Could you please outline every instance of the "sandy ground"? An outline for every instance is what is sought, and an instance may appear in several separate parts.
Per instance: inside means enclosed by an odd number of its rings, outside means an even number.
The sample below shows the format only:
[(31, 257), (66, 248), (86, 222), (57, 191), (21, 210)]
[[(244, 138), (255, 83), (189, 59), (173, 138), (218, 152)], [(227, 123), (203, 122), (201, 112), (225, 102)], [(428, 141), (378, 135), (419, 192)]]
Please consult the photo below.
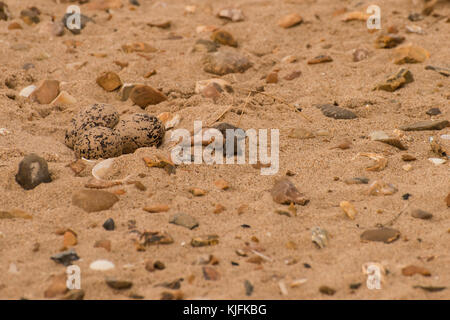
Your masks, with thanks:
[[(11, 133), (0, 137), (0, 211), (19, 209), (32, 215), (32, 219), (0, 219), (0, 299), (43, 299), (52, 277), (64, 272), (65, 267), (49, 259), (63, 247), (63, 237), (55, 232), (62, 228), (70, 228), (78, 234), (78, 243), (74, 248), (81, 259), (75, 262), (81, 269), (81, 280), (86, 299), (128, 299), (132, 294), (159, 300), (163, 291), (174, 291), (156, 285), (182, 278), (180, 291), (188, 299), (450, 299), (450, 210), (444, 200), (450, 190), (449, 162), (436, 167), (427, 159), (433, 157), (427, 137), (450, 133), (450, 127), (439, 131), (406, 132), (407, 152), (367, 138), (371, 131), (382, 130), (391, 135), (401, 125), (427, 119), (450, 119), (450, 79), (424, 68), (427, 64), (449, 67), (450, 2), (441, 2), (435, 10), (440, 16), (428, 16), (417, 22), (408, 21), (408, 14), (421, 11), (420, 1), (373, 1), (381, 7), (382, 30), (369, 34), (364, 21), (341, 22), (342, 15), (332, 16), (336, 10), (363, 11), (372, 1), (289, 0), (283, 1), (158, 1), (138, 0), (142, 5), (131, 10), (127, 0), (123, 8), (111, 10), (112, 19), (103, 11), (81, 11), (94, 19), (77, 37), (67, 32), (61, 38), (38, 32), (40, 26), (54, 15), (60, 20), (69, 4), (56, 4), (50, 0), (7, 0), (10, 10), (24, 30), (8, 30), (9, 21), (0, 21), (0, 125)], [(210, 35), (195, 33), (198, 25), (217, 25), (232, 33), (239, 43), (237, 51), (248, 56), (254, 65), (244, 73), (231, 74), (221, 77), (237, 88), (255, 88), (263, 85), (267, 93), (301, 106), (310, 123), (286, 105), (267, 96), (255, 94), (240, 121), (241, 128), (272, 128), (280, 130), (280, 170), (275, 176), (263, 176), (250, 165), (182, 165), (170, 176), (162, 169), (146, 167), (141, 158), (157, 153), (168, 154), (170, 145), (166, 142), (160, 149), (145, 148), (119, 158), (115, 166), (117, 178), (132, 175), (147, 187), (144, 192), (131, 185), (112, 187), (109, 191), (121, 189), (127, 191), (111, 209), (89, 214), (71, 204), (72, 193), (83, 188), (90, 177), (89, 168), (77, 178), (67, 165), (75, 160), (74, 152), (64, 145), (64, 134), (71, 118), (82, 108), (96, 102), (111, 103), (123, 114), (142, 111), (130, 101), (122, 102), (96, 84), (95, 80), (102, 71), (115, 71), (124, 82), (145, 83), (160, 89), (169, 96), (169, 100), (146, 108), (146, 112), (156, 115), (166, 111), (181, 114), (182, 120), (177, 128), (193, 129), (193, 120), (210, 122), (232, 104), (237, 110), (247, 98), (246, 93), (236, 89), (232, 97), (222, 97), (216, 103), (193, 92), (196, 81), (215, 77), (202, 70), (202, 53), (191, 53), (195, 41)], [(400, 68), (392, 62), (392, 49), (374, 49), (374, 39), (389, 26), (396, 26), (407, 41), (419, 45), (431, 53), (427, 62), (406, 65), (416, 80), (395, 92), (372, 91), (372, 87)], [(78, 100), (77, 104), (60, 108), (37, 104), (19, 96), (20, 89), (46, 78), (60, 80), (63, 88)], [(26, 192), (14, 180), (20, 160), (28, 153), (36, 153), (48, 161), (53, 181)], [(289, 178), (310, 201), (306, 206), (297, 206), (297, 216), (288, 217), (274, 212), (285, 207), (274, 202), (269, 192), (277, 178), (285, 176), (288, 169), (296, 174)], [(145, 252), (138, 252), (129, 237), (129, 220), (135, 220), (137, 230), (166, 231), (174, 238), (174, 244), (148, 247)], [(390, 244), (359, 241), (362, 232), (394, 218), (409, 203), (408, 208), (392, 225), (402, 233), (400, 239)], [(347, 185), (343, 181), (354, 176), (393, 183), (399, 190), (392, 196), (367, 196), (368, 185)], [(362, 266), (366, 262), (380, 262), (388, 271), (380, 290), (368, 290)], [(314, 105), (334, 102), (352, 109), (359, 117), (353, 120), (335, 120), (324, 116)], [(217, 281), (205, 280), (197, 258), (210, 253), (220, 261), (213, 268), (221, 275)], [(366, 171), (372, 160), (355, 156), (360, 152), (378, 152), (388, 158), (388, 166), (380, 172)], [(245, 21), (227, 22), (215, 16), (216, 10), (233, 4), (244, 11)], [(146, 55), (152, 59), (119, 50), (123, 44), (142, 41), (150, 44), (159, 50)], [(192, 230), (168, 223), (170, 214), (185, 212), (199, 220), (199, 227)], [(236, 254), (247, 243), (271, 259), (260, 264), (251, 263)], [(27, 26), (19, 18), (20, 11), (34, 5), (41, 10), (41, 24)], [(317, 225), (330, 233), (329, 246), (319, 250), (311, 240), (311, 229)], [(288, 30), (276, 25), (279, 18), (294, 11), (302, 15), (304, 23)], [(315, 132), (326, 130), (328, 135), (305, 140), (288, 137), (290, 128), (302, 128)], [(192, 237), (217, 233), (219, 245), (194, 248), (189, 245)], [(105, 284), (105, 275), (132, 281), (134, 286), (128, 290), (113, 290)], [(401, 269), (409, 265), (421, 266), (430, 271), (431, 276), (403, 276)], [(107, 259), (115, 264), (115, 269), (105, 272), (90, 270), (89, 265), (97, 259)], [(347, 218), (338, 206), (344, 200), (352, 202), (358, 212), (354, 221)], [(166, 269), (149, 273), (143, 264), (148, 259), (163, 261)], [(435, 215), (429, 221), (412, 218), (409, 211), (418, 207)], [(306, 61), (320, 54), (329, 54), (334, 62), (309, 66)], [(352, 62), (352, 49), (367, 48), (370, 57), (360, 62)], [(169, 204), (170, 212), (146, 213), (143, 208), (158, 203)], [(275, 68), (279, 68), (280, 82), (268, 85), (262, 78)], [(401, 156), (404, 152), (415, 156), (411, 171), (404, 171)], [(159, 29), (145, 24), (157, 20), (172, 20), (171, 29)], [(116, 221), (116, 231), (105, 231), (101, 225), (110, 216)], [(405, 25), (419, 25), (426, 31), (424, 35), (405, 32)], [(229, 111), (221, 120), (236, 125), (241, 116)], [(112, 252), (93, 246), (100, 239), (111, 240)], [(196, 186), (209, 191), (204, 197), (194, 197), (187, 190)], [(230, 190), (218, 190), (213, 183), (221, 178), (229, 182)], [(415, 285), (448, 287), (440, 292), (426, 292)], [(68, 52), (64, 40), (80, 40), (81, 46)], [(7, 88), (3, 80), (15, 75), (18, 83), (14, 89)], [(348, 150), (331, 148), (345, 139), (353, 141)], [(293, 81), (282, 80), (284, 75), (297, 70), (303, 73)], [(76, 71), (68, 70), (66, 65), (86, 61), (87, 65)], [(337, 291), (331, 297), (318, 291), (325, 285)], [(253, 294), (247, 297), (244, 285), (246, 279), (254, 286)], [(299, 60), (294, 63), (282, 63), (281, 58), (294, 54)], [(443, 114), (431, 117), (424, 112), (437, 106)], [(30, 49), (18, 52), (10, 47), (16, 44), (26, 44)], [(308, 279), (301, 285), (291, 289), (290, 284), (297, 279)], [(213, 213), (216, 203), (227, 209), (218, 215)], [(195, 13), (185, 13), (185, 5), (196, 5)], [(143, 75), (154, 68), (158, 73), (147, 80)], [(130, 65), (122, 70), (114, 60), (126, 61)], [(280, 293), (279, 281), (286, 283), (287, 295)], [(35, 69), (22, 70), (24, 63), (34, 63)], [(358, 290), (349, 289), (352, 283), (362, 283)], [(179, 39), (168, 39), (170, 34), (183, 36)], [(412, 195), (407, 201), (401, 198), (406, 192)], [(244, 205), (248, 208), (238, 215), (238, 209)]]

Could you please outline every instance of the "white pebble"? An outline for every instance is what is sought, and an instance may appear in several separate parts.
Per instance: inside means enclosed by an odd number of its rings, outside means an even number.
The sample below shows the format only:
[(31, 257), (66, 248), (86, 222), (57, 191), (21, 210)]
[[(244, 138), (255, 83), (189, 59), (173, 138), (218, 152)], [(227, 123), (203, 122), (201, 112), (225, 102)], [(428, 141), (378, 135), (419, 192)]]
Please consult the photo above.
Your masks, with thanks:
[(96, 260), (90, 264), (90, 269), (95, 270), (101, 271), (105, 271), (110, 270), (115, 268), (114, 264), (111, 262), (107, 260)]
[(448, 140), (450, 140), (450, 134), (443, 134), (445, 135), (441, 135), (441, 139)]
[(8, 129), (4, 128), (0, 128), (0, 136), (5, 136), (11, 133)]

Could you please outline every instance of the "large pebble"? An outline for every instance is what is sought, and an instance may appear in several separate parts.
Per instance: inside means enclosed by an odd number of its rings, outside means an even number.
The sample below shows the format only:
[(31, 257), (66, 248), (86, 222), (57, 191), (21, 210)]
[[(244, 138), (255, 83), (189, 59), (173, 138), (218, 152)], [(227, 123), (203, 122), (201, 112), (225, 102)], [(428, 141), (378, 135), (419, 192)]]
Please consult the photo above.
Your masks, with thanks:
[(396, 240), (400, 237), (400, 233), (398, 230), (390, 228), (385, 228), (384, 226), (384, 228), (368, 230), (364, 231), (360, 236), (361, 240), (366, 241), (375, 241), (387, 243), (390, 243)]
[(390, 92), (392, 92), (402, 87), (406, 84), (413, 82), (414, 80), (412, 73), (408, 70), (403, 68), (398, 70), (395, 74), (390, 76), (386, 81), (377, 85), (374, 89), (375, 90), (382, 90)]
[(183, 213), (179, 213), (172, 215), (169, 220), (169, 223), (185, 227), (191, 230), (195, 228), (199, 225), (197, 220), (193, 217), (187, 214)]
[(24, 158), (20, 163), (18, 172), (15, 177), (17, 183), (21, 185), (25, 190), (30, 190), (42, 183), (48, 183), (52, 181), (48, 170), (48, 166), (46, 160), (34, 154), (31, 154), (24, 157)]
[(204, 65), (204, 71), (210, 73), (218, 75), (223, 75), (231, 73), (243, 73), (253, 65), (248, 59), (248, 58), (240, 54), (227, 51), (214, 52), (216, 53), (209, 54), (205, 57), (203, 61)]
[(30, 98), (31, 99), (41, 104), (48, 104), (52, 102), (58, 95), (60, 91), (59, 86), (59, 81), (55, 80), (45, 80), (40, 83), (40, 85), (31, 93)]
[(301, 23), (302, 23), (303, 19), (300, 15), (296, 13), (291, 13), (293, 14), (289, 14), (283, 17), (278, 21), (278, 25), (283, 28), (289, 28), (297, 25)]
[(422, 121), (411, 124), (406, 125), (400, 127), (400, 130), (407, 131), (414, 131), (435, 130), (441, 130), (445, 128), (450, 126), (450, 122), (447, 120), (428, 120), (426, 121)]
[(302, 205), (306, 205), (310, 200), (306, 199), (302, 193), (300, 193), (293, 183), (286, 178), (282, 178), (276, 182), (274, 186), (271, 191), (271, 194), (275, 202), (281, 204), (290, 204), (292, 203)]
[(115, 194), (106, 191), (100, 190), (82, 190), (74, 193), (72, 197), (72, 204), (82, 209), (87, 212), (96, 212), (110, 209), (119, 199)]
[(327, 104), (319, 106), (318, 107), (326, 117), (328, 117), (336, 119), (353, 119), (357, 118), (356, 114), (351, 111), (347, 109), (341, 108), (341, 107), (330, 104)]
[(133, 89), (130, 92), (130, 99), (137, 105), (144, 109), (149, 105), (155, 105), (167, 100), (167, 97), (161, 92), (149, 86), (145, 85), (135, 85)]

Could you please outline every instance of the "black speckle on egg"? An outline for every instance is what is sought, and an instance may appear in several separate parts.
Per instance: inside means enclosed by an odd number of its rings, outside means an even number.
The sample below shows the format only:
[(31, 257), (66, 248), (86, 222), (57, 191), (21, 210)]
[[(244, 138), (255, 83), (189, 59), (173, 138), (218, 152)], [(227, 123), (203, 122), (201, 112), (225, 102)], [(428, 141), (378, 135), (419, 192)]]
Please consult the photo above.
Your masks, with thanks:
[(121, 155), (122, 151), (122, 142), (120, 136), (115, 133), (113, 129), (99, 126), (90, 129), (80, 134), (75, 142), (74, 147), (75, 154), (78, 158), (95, 159), (101, 158), (105, 159)]
[(163, 140), (165, 132), (165, 128), (162, 122), (157, 117), (142, 113), (137, 113), (135, 114), (122, 116), (115, 129), (116, 133), (122, 138), (123, 146), (122, 153), (132, 153), (137, 149), (143, 147), (160, 146)]

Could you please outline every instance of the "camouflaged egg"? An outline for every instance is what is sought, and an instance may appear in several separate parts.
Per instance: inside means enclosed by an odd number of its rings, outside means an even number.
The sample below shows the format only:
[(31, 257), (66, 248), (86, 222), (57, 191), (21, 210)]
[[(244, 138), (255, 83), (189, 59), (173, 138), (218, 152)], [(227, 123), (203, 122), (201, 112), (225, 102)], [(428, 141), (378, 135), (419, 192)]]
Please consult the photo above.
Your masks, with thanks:
[(119, 114), (113, 106), (106, 104), (93, 104), (79, 112), (71, 121), (69, 127), (66, 132), (65, 139), (65, 143), (69, 148), (73, 148), (78, 136), (85, 131), (97, 126), (101, 126), (112, 129), (118, 123), (119, 119)]
[(114, 130), (104, 127), (98, 126), (87, 130), (79, 134), (74, 144), (74, 151), (77, 158), (96, 159), (101, 158), (105, 159), (120, 156), (122, 153), (122, 142), (120, 137)]
[(122, 116), (115, 129), (116, 133), (122, 138), (123, 146), (122, 153), (132, 153), (137, 149), (143, 147), (160, 146), (162, 142), (165, 132), (165, 128), (162, 122), (156, 117), (151, 115), (140, 113)]

